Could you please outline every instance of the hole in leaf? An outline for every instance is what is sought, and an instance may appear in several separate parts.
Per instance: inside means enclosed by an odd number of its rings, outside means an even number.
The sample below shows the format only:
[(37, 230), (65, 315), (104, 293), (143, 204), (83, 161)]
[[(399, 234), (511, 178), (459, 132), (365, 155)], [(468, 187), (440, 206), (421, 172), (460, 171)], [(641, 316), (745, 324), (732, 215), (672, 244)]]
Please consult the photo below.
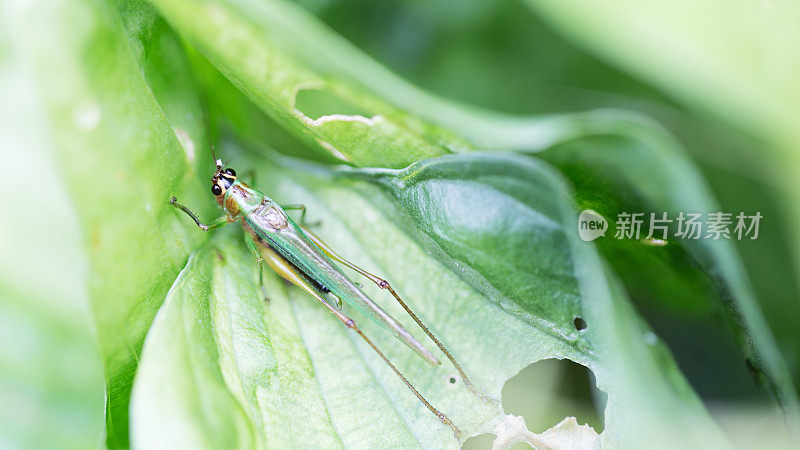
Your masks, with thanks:
[[(492, 448), (494, 440), (496, 436), (488, 433), (471, 437), (465, 441), (461, 448), (463, 450), (488, 450)], [(509, 449), (512, 450), (527, 450), (533, 448), (526, 443), (520, 442), (512, 445)]]
[(482, 450), (491, 449), (493, 442), (495, 438), (495, 435), (488, 433), (474, 436), (466, 440), (462, 445), (462, 450)]
[(578, 424), (589, 424), (596, 432), (601, 433), (604, 428), (603, 414), (607, 398), (605, 393), (596, 388), (594, 374), (586, 367), (569, 360), (548, 359), (531, 364), (505, 383), (502, 392), (502, 402), (505, 413), (524, 417), (528, 429), (536, 433), (541, 433), (555, 425), (568, 416), (576, 417)]
[(585, 320), (580, 317), (576, 317), (574, 320), (574, 325), (576, 329), (580, 331), (586, 329), (588, 325)]
[(509, 446), (509, 450), (528, 450), (532, 448), (531, 446), (525, 443), (520, 442), (513, 444), (510, 448)]
[(302, 89), (297, 94), (295, 100), (295, 108), (307, 117), (313, 120), (319, 119), (320, 117), (338, 114), (345, 115), (358, 115), (366, 117), (372, 117), (371, 113), (343, 99), (334, 93), (325, 90), (315, 89)]

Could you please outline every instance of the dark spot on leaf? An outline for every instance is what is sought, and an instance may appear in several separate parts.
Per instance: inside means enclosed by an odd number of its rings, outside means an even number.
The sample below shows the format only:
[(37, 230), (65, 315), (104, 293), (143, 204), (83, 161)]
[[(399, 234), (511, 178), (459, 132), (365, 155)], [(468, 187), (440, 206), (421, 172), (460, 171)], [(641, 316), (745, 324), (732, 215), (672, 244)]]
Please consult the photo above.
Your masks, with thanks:
[(456, 383), (456, 378), (454, 377), (450, 377), (449, 379), (449, 383), (454, 384)]
[(576, 317), (573, 322), (576, 329), (580, 331), (586, 329), (588, 325), (585, 320), (580, 317)]
[(224, 255), (217, 249), (215, 251), (215, 255), (218, 260), (222, 263), (226, 262), (225, 261)]

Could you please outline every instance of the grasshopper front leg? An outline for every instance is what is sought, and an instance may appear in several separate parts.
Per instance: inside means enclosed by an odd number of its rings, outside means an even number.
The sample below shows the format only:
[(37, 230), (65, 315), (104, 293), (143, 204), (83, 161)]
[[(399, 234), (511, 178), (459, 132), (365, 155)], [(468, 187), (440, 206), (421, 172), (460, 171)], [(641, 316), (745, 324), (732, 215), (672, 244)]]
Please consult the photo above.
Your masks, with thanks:
[(224, 215), (216, 219), (209, 224), (203, 223), (192, 211), (182, 204), (177, 202), (177, 198), (173, 196), (170, 200), (169, 204), (181, 210), (189, 216), (197, 225), (201, 229), (206, 232), (215, 230), (221, 228), (230, 223), (229, 216)]

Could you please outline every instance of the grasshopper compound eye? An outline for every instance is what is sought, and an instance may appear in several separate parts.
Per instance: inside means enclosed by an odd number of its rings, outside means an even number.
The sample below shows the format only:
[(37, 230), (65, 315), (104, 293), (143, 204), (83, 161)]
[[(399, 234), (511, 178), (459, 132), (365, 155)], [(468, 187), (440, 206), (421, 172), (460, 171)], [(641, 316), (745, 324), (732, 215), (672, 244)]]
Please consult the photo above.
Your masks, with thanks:
[(215, 196), (219, 196), (222, 192), (222, 188), (217, 184), (215, 182), (212, 186), (211, 190), (213, 195)]
[(235, 177), (236, 175), (236, 174), (235, 170), (229, 168), (225, 170), (225, 173), (231, 176)]

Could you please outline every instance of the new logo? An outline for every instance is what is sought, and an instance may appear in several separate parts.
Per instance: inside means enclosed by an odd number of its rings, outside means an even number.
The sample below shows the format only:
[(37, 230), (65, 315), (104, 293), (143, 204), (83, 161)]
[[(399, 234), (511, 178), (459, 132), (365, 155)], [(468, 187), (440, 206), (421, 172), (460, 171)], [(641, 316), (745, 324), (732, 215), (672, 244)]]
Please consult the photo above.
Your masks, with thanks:
[(604, 236), (608, 228), (608, 221), (598, 213), (589, 209), (590, 210), (585, 210), (580, 213), (578, 223), (578, 232), (581, 239), (585, 241), (592, 241), (601, 236)]

